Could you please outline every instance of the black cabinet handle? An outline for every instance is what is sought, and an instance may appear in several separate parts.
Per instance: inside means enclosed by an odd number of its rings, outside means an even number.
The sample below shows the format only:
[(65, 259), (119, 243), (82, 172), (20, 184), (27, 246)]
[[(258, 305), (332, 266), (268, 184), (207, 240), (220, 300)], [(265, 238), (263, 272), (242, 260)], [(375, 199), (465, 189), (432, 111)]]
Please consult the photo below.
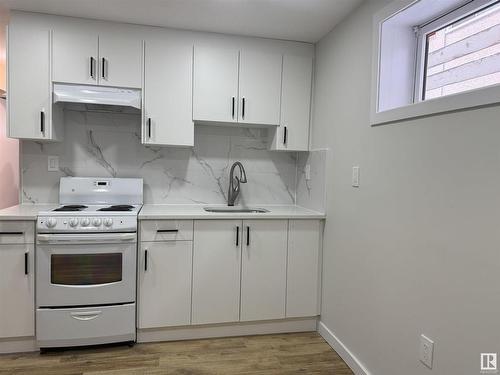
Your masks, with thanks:
[(45, 113), (46, 112), (42, 111), (40, 113), (40, 129), (41, 133), (45, 133)]
[(22, 235), (25, 233), (23, 232), (0, 232), (0, 235)]
[(245, 114), (245, 99), (243, 96), (242, 101), (242, 117), (244, 120)]
[(24, 271), (25, 275), (28, 275), (29, 271), (29, 263), (28, 265), (29, 259), (29, 253), (27, 252), (25, 252), (24, 257)]
[(144, 258), (144, 270), (147, 271), (148, 269), (148, 251), (146, 248)]
[(283, 144), (285, 144), (286, 146), (287, 142), (287, 128), (285, 125), (284, 130)]
[(232, 117), (234, 120), (235, 114), (235, 98), (233, 95), (232, 100)]
[(151, 118), (148, 118), (147, 122), (148, 130), (148, 137), (150, 140), (151, 136)]
[(103, 79), (106, 79), (105, 69), (106, 67), (106, 60), (103, 56), (102, 61), (102, 68), (101, 75)]
[(239, 232), (240, 228), (238, 225), (236, 228), (236, 246), (239, 246)]
[(92, 55), (90, 58), (90, 77), (93, 79), (95, 79), (95, 71), (94, 73), (95, 65), (95, 59)]
[(177, 229), (160, 229), (156, 231), (158, 232), (156, 233), (176, 233), (180, 231)]
[(250, 228), (251, 227), (247, 226), (247, 238), (246, 245), (249, 246), (250, 244)]

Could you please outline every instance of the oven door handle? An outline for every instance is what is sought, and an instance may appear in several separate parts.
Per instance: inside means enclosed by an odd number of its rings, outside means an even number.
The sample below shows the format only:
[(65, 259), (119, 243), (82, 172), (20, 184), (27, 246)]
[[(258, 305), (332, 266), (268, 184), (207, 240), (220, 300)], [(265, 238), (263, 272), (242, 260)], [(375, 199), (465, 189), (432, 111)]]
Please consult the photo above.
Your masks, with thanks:
[(38, 241), (42, 242), (53, 243), (58, 243), (62, 242), (67, 243), (69, 242), (74, 243), (88, 242), (97, 243), (104, 241), (132, 241), (136, 240), (136, 233), (107, 233), (105, 234), (38, 234), (37, 237)]
[(87, 312), (80, 312), (70, 313), (70, 316), (75, 319), (78, 320), (83, 321), (87, 321), (95, 319), (99, 317), (102, 313), (102, 311), (91, 311)]

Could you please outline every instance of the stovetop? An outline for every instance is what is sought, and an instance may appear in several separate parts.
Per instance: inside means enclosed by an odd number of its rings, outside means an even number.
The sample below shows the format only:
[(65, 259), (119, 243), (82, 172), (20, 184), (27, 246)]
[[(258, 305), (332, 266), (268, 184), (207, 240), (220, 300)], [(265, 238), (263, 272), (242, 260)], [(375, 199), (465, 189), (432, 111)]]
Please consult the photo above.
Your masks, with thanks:
[(40, 212), (40, 216), (89, 216), (127, 215), (125, 216), (133, 215), (137, 215), (143, 205), (136, 205), (118, 204), (114, 205), (104, 204), (100, 205), (90, 204), (71, 204), (67, 205), (62, 205), (59, 207), (50, 211)]

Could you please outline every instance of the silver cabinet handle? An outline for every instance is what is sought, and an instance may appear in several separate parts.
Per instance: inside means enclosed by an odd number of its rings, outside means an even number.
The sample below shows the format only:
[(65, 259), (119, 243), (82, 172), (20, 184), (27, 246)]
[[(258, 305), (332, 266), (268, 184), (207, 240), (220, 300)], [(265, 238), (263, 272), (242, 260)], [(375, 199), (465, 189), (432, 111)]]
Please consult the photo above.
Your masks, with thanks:
[(87, 321), (95, 319), (100, 315), (103, 313), (100, 311), (91, 311), (89, 312), (84, 312), (74, 313), (70, 313), (70, 316), (75, 319), (78, 320), (83, 321)]

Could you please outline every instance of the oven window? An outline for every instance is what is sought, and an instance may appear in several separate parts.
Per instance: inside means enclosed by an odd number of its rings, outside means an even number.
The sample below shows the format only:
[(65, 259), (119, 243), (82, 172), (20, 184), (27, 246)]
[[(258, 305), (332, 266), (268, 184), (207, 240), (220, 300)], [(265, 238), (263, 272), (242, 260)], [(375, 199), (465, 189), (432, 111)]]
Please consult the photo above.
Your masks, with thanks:
[(122, 253), (108, 253), (104, 254), (51, 254), (51, 283), (63, 285), (86, 285), (103, 284), (117, 282), (122, 280)]

